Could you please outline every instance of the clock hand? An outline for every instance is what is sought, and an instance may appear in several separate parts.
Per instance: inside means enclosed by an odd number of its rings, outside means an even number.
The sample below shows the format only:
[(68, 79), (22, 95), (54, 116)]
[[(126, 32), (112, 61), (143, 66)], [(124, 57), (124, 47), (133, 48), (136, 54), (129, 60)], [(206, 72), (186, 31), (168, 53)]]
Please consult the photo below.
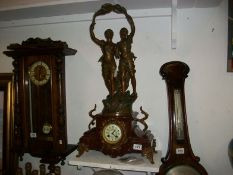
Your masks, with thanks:
[(118, 135), (114, 134), (116, 131), (115, 129), (112, 133), (112, 135), (116, 138), (118, 138)]
[(44, 66), (43, 68), (41, 65), (39, 73), (40, 79), (43, 79), (44, 75), (43, 76), (44, 71), (43, 73), (44, 69)]

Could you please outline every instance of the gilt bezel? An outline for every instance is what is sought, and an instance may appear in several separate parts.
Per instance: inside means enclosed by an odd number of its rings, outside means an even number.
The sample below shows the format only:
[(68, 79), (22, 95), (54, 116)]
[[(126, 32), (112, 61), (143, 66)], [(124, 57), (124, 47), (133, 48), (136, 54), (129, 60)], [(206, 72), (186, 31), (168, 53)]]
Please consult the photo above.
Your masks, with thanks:
[[(30, 79), (35, 85), (40, 86), (44, 85), (45, 84), (49, 81), (51, 74), (50, 68), (49, 67), (45, 62), (41, 61), (36, 61), (38, 62), (35, 62), (30, 66), (28, 70), (28, 74)], [(38, 80), (35, 75), (36, 75), (35, 73), (35, 69), (39, 66), (42, 66), (46, 72), (46, 74), (42, 80)]]

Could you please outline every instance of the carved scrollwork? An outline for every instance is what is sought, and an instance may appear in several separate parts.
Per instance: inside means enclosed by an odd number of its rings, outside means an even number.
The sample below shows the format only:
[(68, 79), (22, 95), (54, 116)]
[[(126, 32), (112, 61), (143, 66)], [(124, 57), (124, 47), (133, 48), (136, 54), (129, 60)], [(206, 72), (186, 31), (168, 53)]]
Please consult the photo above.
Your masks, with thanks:
[(88, 126), (89, 130), (91, 129), (91, 125), (95, 125), (96, 117), (96, 115), (91, 114), (95, 111), (96, 111), (97, 104), (96, 106), (96, 103), (93, 109), (89, 111), (89, 115), (92, 119)]
[(145, 132), (148, 128), (148, 126), (145, 121), (148, 117), (149, 115), (149, 114), (145, 112), (142, 108), (142, 105), (140, 108), (141, 113), (145, 116), (144, 117), (139, 119), (140, 118), (137, 118), (133, 119), (137, 122), (141, 123), (144, 127), (143, 131)]

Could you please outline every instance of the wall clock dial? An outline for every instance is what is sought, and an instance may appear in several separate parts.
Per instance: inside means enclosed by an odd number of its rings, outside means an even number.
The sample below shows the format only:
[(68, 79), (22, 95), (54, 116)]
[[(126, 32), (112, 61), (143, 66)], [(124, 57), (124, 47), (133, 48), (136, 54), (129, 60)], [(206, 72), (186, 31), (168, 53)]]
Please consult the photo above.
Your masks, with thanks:
[(28, 73), (31, 80), (34, 84), (40, 86), (45, 84), (49, 81), (51, 74), (50, 68), (49, 67), (45, 62), (41, 61), (38, 61), (34, 63), (29, 67), (29, 69)]

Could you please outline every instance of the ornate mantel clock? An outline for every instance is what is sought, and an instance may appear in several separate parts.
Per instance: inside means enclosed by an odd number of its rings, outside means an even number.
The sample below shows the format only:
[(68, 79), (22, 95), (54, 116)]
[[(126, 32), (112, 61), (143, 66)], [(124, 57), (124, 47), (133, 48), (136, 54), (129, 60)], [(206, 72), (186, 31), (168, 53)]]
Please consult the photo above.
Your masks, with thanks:
[[(136, 87), (135, 68), (134, 61), (136, 57), (134, 55), (131, 51), (131, 45), (133, 41), (133, 37), (135, 32), (135, 27), (131, 16), (127, 12), (125, 8), (117, 4), (115, 5), (109, 4), (105, 4), (93, 16), (92, 24), (90, 26), (90, 31), (91, 39), (100, 47), (103, 54), (99, 60), (101, 62), (103, 79), (109, 94), (106, 99), (103, 100), (104, 107), (101, 113), (94, 115), (92, 114), (96, 109), (96, 107), (88, 113), (92, 120), (89, 125), (89, 128), (80, 139), (78, 145), (79, 156), (81, 156), (85, 151), (92, 150), (100, 151), (107, 155), (114, 157), (121, 156), (125, 154), (134, 152), (139, 153), (145, 156), (153, 163), (153, 156), (155, 145), (155, 141), (151, 132), (147, 130), (148, 126), (145, 122), (149, 115), (140, 107), (141, 113), (145, 116), (140, 118), (137, 117), (138, 112), (133, 112), (132, 106), (137, 97)], [(104, 34), (106, 40), (101, 40), (96, 37), (94, 33), (95, 21), (97, 16), (108, 14), (108, 13), (114, 12), (125, 16), (131, 28), (130, 34), (126, 28), (122, 28), (119, 33), (121, 40), (117, 43), (112, 42), (113, 32), (111, 29), (107, 29)], [(128, 90), (129, 82), (131, 82), (133, 92), (132, 93)], [(116, 76), (115, 73), (117, 68), (116, 59), (119, 59), (119, 64), (117, 74)], [(141, 129), (137, 123), (139, 123), (145, 128)]]
[(184, 83), (186, 78), (189, 71), (189, 67), (183, 62), (174, 61), (166, 63), (161, 67), (160, 72), (161, 76), (165, 79), (167, 86), (168, 99), (169, 121), (169, 144), (167, 153), (165, 158), (162, 158), (162, 164), (159, 171), (158, 175), (207, 175), (207, 173), (203, 166), (199, 164), (200, 158), (194, 155), (191, 146), (189, 138), (186, 111), (185, 106), (185, 102)]
[(15, 107), (14, 111), (15, 115), (14, 134), (14, 142), (15, 148), (19, 155), (21, 155), (26, 152), (30, 153), (32, 156), (41, 157), (41, 162), (51, 164), (51, 171), (53, 171), (53, 165), (61, 161), (76, 148), (76, 145), (68, 145), (67, 140), (66, 113), (65, 82), (65, 56), (75, 54), (76, 50), (69, 48), (65, 42), (55, 41), (48, 39), (31, 38), (19, 44), (12, 44), (7, 47), (8, 51), (4, 52), (6, 55), (13, 58), (15, 95)]

